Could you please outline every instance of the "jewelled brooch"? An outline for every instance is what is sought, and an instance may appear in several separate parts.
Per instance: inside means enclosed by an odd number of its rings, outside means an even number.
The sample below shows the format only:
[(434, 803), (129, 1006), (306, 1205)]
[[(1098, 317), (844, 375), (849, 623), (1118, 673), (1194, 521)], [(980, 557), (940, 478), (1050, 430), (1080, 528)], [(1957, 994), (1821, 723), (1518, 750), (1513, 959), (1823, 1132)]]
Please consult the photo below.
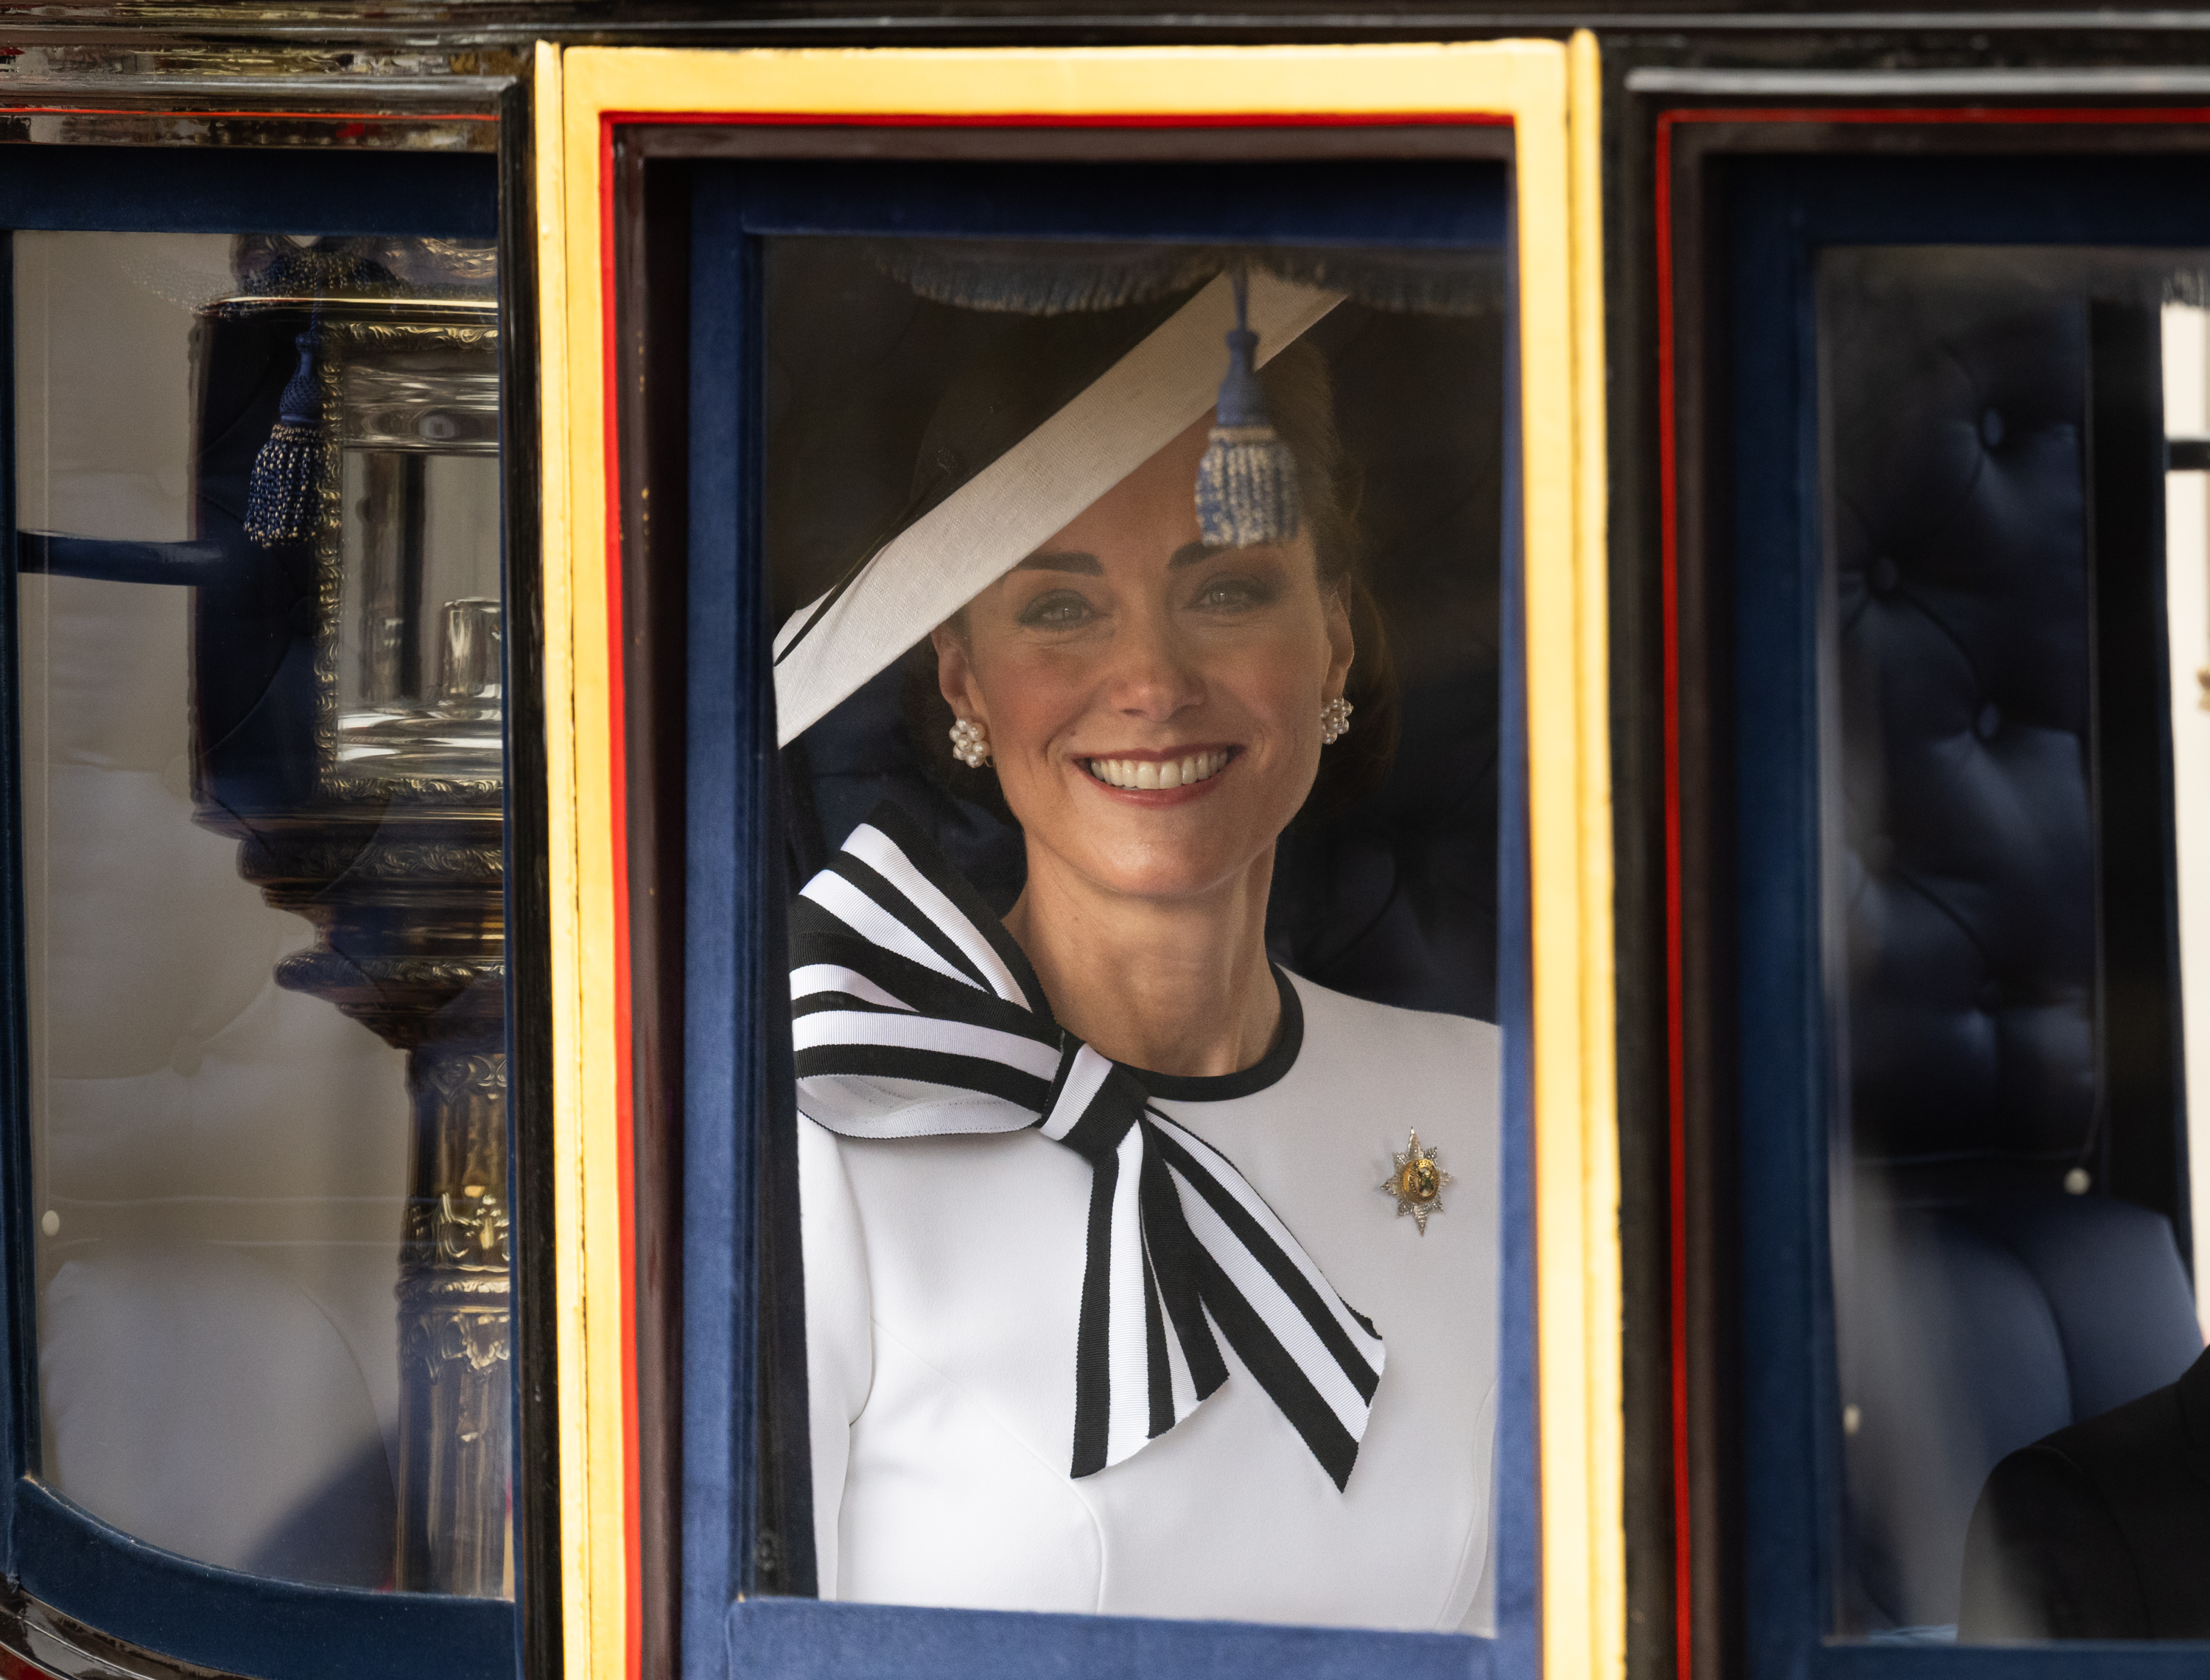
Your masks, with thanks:
[(1410, 1131), (1407, 1150), (1392, 1153), (1392, 1171), (1378, 1187), (1382, 1193), (1397, 1198), (1398, 1215), (1412, 1214), (1422, 1237), (1429, 1214), (1444, 1211), (1440, 1190), (1452, 1182), (1452, 1175), (1440, 1168), (1437, 1150), (1422, 1145), (1416, 1129)]

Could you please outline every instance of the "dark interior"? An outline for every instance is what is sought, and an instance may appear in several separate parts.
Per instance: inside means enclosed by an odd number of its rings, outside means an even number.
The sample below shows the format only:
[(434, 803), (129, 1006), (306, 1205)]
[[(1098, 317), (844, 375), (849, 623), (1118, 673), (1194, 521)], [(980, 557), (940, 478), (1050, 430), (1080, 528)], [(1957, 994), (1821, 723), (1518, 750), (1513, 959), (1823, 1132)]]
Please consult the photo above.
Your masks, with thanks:
[(2165, 268), (2141, 262), (1917, 250), (1832, 251), (1821, 269), (1819, 312), (1831, 555), (1830, 882), (1844, 954), (1828, 1001), (1849, 1135), (1833, 1140), (1835, 1292), (1847, 1522), (1839, 1587), (1842, 1632), (1940, 1638), (1955, 1624), (1966, 1523), (1989, 1470), (2011, 1450), (2175, 1380), (2201, 1349), (2187, 1271), (2185, 1119), (2178, 1060), (2163, 585), (2163, 433), (2156, 306)]

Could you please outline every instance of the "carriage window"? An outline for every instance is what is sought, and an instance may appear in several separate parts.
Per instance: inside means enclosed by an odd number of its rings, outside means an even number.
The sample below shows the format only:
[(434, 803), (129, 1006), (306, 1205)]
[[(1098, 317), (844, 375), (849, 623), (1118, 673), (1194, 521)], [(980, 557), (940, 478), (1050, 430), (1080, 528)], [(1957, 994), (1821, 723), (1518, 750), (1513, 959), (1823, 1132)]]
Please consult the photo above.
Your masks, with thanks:
[(20, 233), (14, 236), (21, 786), (39, 1398), (33, 1470), (57, 1493), (111, 1526), (184, 1558), (291, 1581), (493, 1598), (511, 1596), (508, 1180), (502, 888), (503, 679), (494, 255), (488, 244), (291, 235)]
[(1499, 254), (781, 238), (766, 242), (764, 535), (778, 602), (777, 690), (791, 805), (791, 934), (817, 1561), (822, 1597), (922, 1605), (1490, 1632), (1501, 1219), (1497, 876), (1504, 292)]
[(2159, 1577), (2159, 1502), (2192, 1484), (2184, 1466), (2210, 1403), (2198, 1300), (2207, 1101), (2189, 1104), (2210, 1059), (2199, 1021), (2210, 985), (2204, 917), (2206, 614), (2204, 344), (2201, 265), (2185, 254), (2083, 250), (1835, 248), (1821, 258), (1817, 309), (1826, 522), (1824, 823), (1836, 1078), (1828, 1153), (1844, 1495), (1834, 1599), (1841, 1633), (1915, 1641), (2201, 1635), (2193, 1589)]

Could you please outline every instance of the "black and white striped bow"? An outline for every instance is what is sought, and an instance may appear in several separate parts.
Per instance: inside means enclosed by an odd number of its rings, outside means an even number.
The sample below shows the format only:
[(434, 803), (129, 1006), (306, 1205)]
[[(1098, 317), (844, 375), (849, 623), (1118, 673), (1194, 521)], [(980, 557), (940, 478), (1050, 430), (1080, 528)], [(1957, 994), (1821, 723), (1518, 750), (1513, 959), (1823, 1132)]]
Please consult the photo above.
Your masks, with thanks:
[(1036, 1129), (1092, 1165), (1085, 1269), (1078, 1322), (1072, 1475), (1084, 1477), (1128, 1458), (1190, 1414), (1229, 1375), (1211, 1330), (1217, 1326), (1340, 1489), (1351, 1473), (1384, 1362), (1384, 1343), (1370, 1321), (1345, 1304), (1289, 1232), (1227, 1158), (1150, 1105), (1140, 1077), (1059, 1028), (1025, 955), (975, 892), (901, 810), (885, 803), (804, 888), (790, 919), (795, 1070), (804, 1111), (841, 1135), (885, 1139)]

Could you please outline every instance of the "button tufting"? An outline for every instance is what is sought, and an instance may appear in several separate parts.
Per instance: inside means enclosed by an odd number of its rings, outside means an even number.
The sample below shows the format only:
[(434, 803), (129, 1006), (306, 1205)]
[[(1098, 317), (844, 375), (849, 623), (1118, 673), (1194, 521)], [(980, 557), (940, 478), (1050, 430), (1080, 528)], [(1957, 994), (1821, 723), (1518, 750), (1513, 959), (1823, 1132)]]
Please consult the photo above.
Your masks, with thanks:
[[(1828, 428), (1833, 505), (1848, 510), (1849, 612), (1834, 615), (1839, 745), (1829, 770), (1851, 849), (1844, 1009), (1833, 1017), (1848, 1066), (1848, 1097), (1831, 1135), (1835, 1176), (1855, 1174), (1892, 1215), (1832, 1255), (1836, 1306), (1871, 1326), (1844, 1390), (1863, 1415), (1851, 1447), (1849, 1520), (1837, 1527), (1852, 1599), (1877, 1583), (1882, 1608), (1898, 1624), (1948, 1623), (1957, 1616), (1965, 1535), (1985, 1471), (1960, 1460), (1959, 1445), (2068, 1423), (2086, 1390), (2152, 1346), (2148, 1274), (2122, 1236), (2086, 1145), (2096, 1136), (2094, 809), (2077, 735), (2090, 711), (2089, 565), (2084, 451), (2092, 320), (2084, 285), (2036, 300), (2008, 283), (1960, 287), (1942, 276), (1947, 259), (1916, 255), (1821, 296), (1819, 326), (1837, 348)], [(2082, 1168), (2055, 1214), (2015, 1195), (2027, 1183), (2054, 1190), (2076, 1163)], [(2200, 1350), (2183, 1298), (2171, 1316), (2181, 1370)], [(1907, 589), (1883, 600), (1881, 551), (1908, 565)], [(2073, 1298), (2087, 1299), (2096, 1352), (2075, 1345)], [(1997, 393), (2020, 404), (2016, 439)], [(1959, 1361), (1957, 1325), (1971, 1327), (1972, 1354)]]
[(2076, 1149), (2091, 1124), (2094, 1088), (2089, 1005), (2094, 968), (2092, 809), (2076, 732), (2089, 696), (2081, 406), (2087, 385), (2088, 314), (2074, 297), (2029, 309), (2013, 293), (1945, 304), (1899, 286), (1893, 296), (1859, 296), (1833, 318), (1854, 349), (1836, 364), (1831, 425), (1833, 492), (1851, 518), (1838, 537), (1852, 611), (1835, 619), (1840, 744), (1832, 768), (1846, 822), (1851, 1147), (1905, 1177), (1925, 1170), (1965, 1200), (2001, 1193), (2013, 1163)]

